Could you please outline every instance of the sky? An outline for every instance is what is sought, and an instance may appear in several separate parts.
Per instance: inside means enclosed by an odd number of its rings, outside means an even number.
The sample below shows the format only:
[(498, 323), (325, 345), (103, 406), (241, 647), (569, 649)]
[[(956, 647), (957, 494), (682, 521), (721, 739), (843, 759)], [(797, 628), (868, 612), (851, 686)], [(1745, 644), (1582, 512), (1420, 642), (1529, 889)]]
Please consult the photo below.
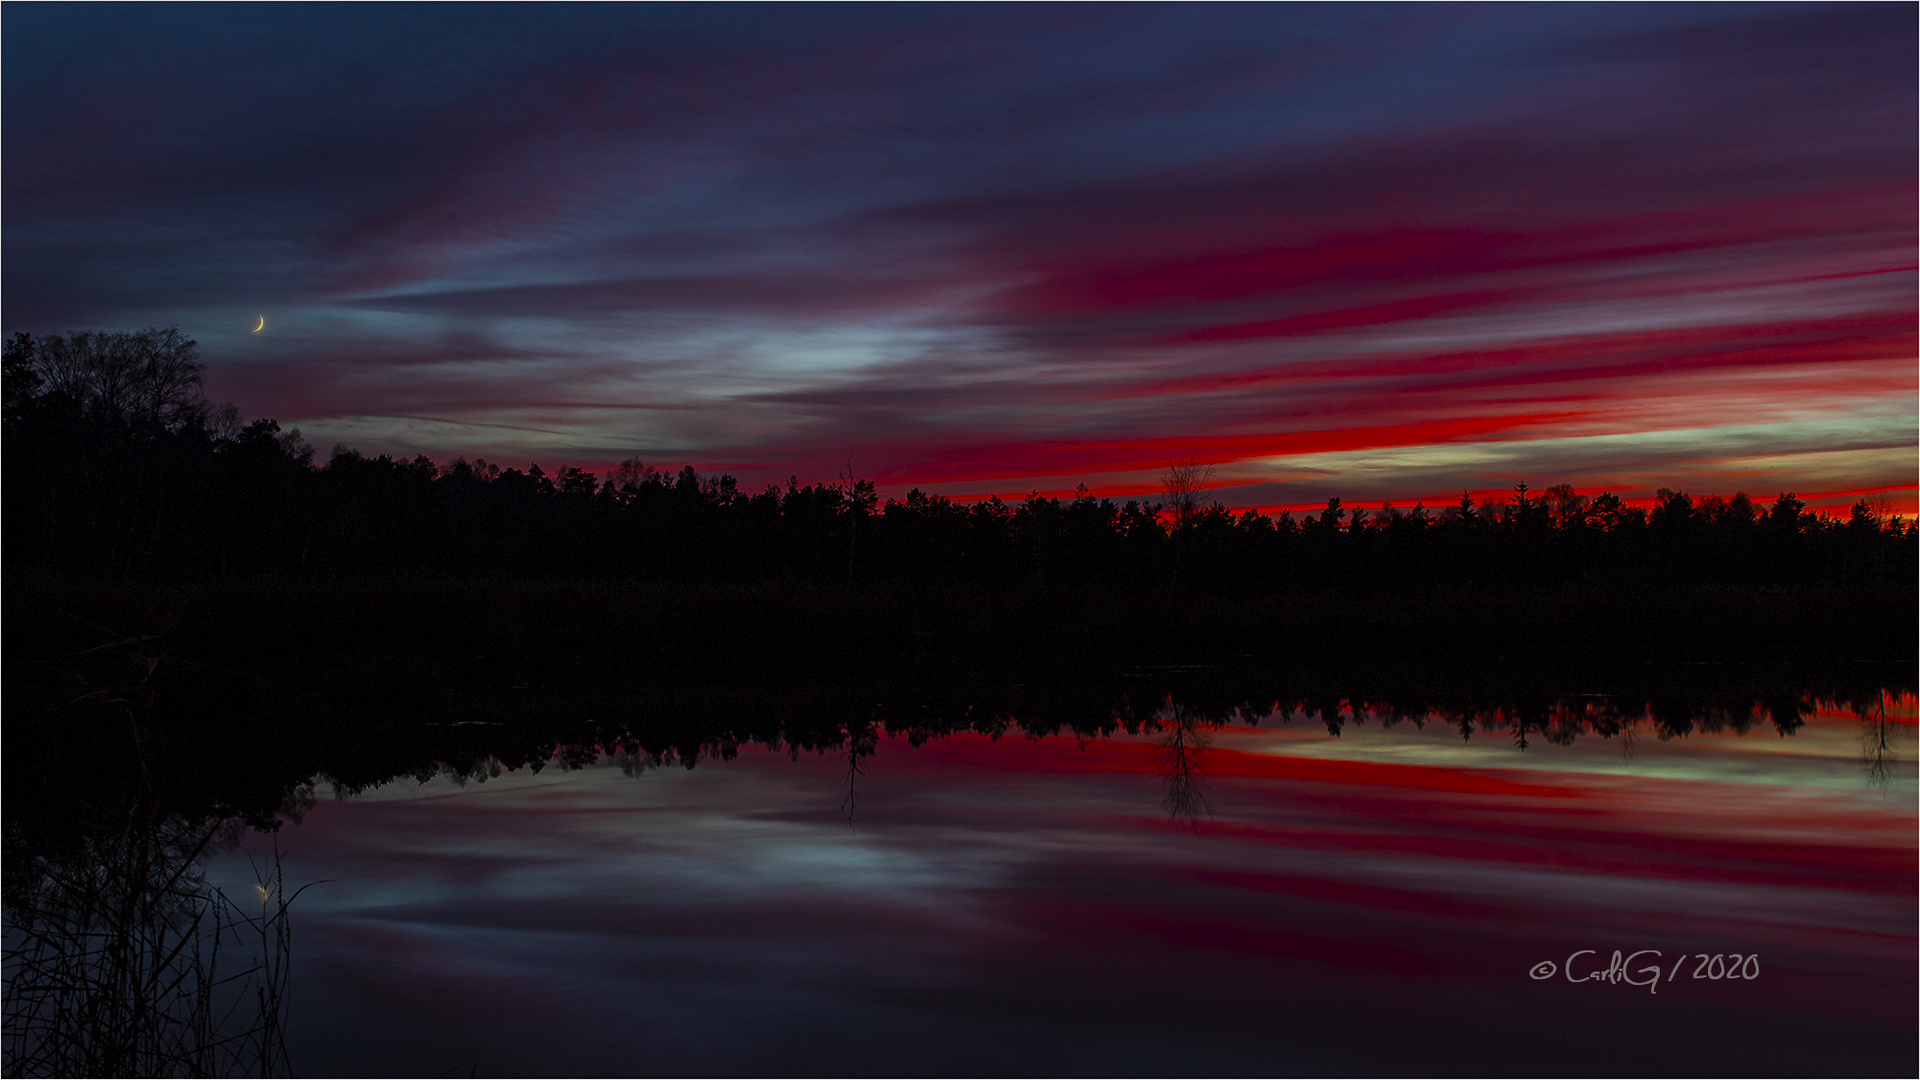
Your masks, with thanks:
[(1913, 5), (350, 5), (11, 5), (0, 14), (0, 322), (6, 333), (177, 325), (200, 343), (210, 396), (300, 430), (316, 447), (605, 470), (621, 459), (734, 473), (746, 485), (868, 477), (886, 494), (1154, 493), (1170, 459), (1211, 463), (1216, 498), (1234, 507), (1436, 501), (1563, 482), (1585, 491), (1798, 494), (1823, 507), (1883, 491), (1914, 512), (1920, 409), (1916, 340), (1916, 32)]

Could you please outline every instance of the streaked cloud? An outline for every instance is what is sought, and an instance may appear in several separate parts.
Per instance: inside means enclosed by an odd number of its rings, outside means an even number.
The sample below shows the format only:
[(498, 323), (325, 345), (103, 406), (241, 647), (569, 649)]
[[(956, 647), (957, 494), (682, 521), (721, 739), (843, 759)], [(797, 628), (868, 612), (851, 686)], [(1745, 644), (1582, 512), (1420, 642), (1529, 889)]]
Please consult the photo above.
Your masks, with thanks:
[(747, 482), (836, 475), (849, 454), (888, 491), (1150, 490), (1165, 459), (1198, 450), (1235, 481), (1222, 498), (1272, 506), (1325, 491), (1403, 499), (1527, 479), (1633, 491), (1674, 484), (1908, 491), (1916, 484), (1916, 115), (1913, 11), (1889, 7), (1429, 8), (625, 9), (262, 9), (245, 35), (212, 10), (10, 9), (5, 47), (6, 330), (178, 323), (202, 342), (215, 393), (328, 441), (367, 449), (601, 467), (622, 457), (735, 471)]

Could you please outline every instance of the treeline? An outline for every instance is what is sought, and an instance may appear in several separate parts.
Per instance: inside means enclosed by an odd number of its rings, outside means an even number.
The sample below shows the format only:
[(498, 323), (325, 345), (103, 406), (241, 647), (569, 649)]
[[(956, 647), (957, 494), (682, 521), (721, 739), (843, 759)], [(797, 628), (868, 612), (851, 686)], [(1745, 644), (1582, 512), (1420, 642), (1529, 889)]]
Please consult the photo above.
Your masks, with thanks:
[(917, 490), (881, 503), (870, 480), (742, 489), (733, 477), (658, 470), (630, 460), (604, 478), (578, 469), (503, 468), (481, 461), (401, 460), (338, 448), (322, 463), (296, 432), (205, 402), (194, 343), (173, 330), (12, 339), (5, 349), (5, 564), (126, 580), (207, 580), (249, 575), (438, 574), (673, 581), (782, 582), (864, 586), (906, 583), (1131, 589), (1402, 588), (1438, 583), (1500, 586), (1614, 582), (1912, 584), (1920, 551), (1913, 525), (1862, 499), (1845, 519), (1810, 512), (1791, 492), (1757, 503), (1744, 494), (1698, 498), (1663, 490), (1651, 510), (1559, 486), (1479, 506), (1468, 496), (1441, 510), (1344, 507), (1338, 498), (1300, 518), (1209, 506), (1171, 469), (1167, 501), (1040, 497), (960, 503)]

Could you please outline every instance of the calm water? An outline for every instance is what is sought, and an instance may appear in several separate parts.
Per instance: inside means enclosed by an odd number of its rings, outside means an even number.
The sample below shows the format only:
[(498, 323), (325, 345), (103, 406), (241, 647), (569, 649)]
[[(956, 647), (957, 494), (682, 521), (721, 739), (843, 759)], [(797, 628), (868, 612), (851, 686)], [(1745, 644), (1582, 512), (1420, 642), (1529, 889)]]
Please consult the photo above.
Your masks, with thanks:
[[(297, 901), (291, 1061), (305, 1075), (1506, 1073), (1913, 1074), (1916, 1062), (1916, 807), (1912, 697), (1899, 697), (1879, 724), (1843, 711), (1812, 715), (1798, 733), (1584, 736), (1567, 745), (1433, 724), (1350, 722), (1338, 737), (1304, 719), (1204, 725), (1092, 740), (959, 734), (920, 745), (882, 736), (866, 758), (742, 747), (732, 760), (638, 771), (614, 761), (465, 780), (397, 781), (347, 799), (326, 796), (277, 838), (290, 883), (322, 880)], [(257, 834), (212, 864), (212, 879), (237, 892), (271, 841)], [(1644, 953), (1622, 967), (1636, 983), (1566, 978), (1606, 972), (1615, 950)], [(1734, 958), (1754, 978), (1708, 979)]]

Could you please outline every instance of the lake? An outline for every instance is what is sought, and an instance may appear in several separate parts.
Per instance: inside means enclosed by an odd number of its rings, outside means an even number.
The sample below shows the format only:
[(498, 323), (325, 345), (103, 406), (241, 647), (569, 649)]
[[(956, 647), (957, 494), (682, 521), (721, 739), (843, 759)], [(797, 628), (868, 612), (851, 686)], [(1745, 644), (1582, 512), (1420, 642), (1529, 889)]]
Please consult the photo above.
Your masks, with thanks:
[(337, 799), (323, 777), (299, 821), (214, 857), (208, 879), (241, 896), (276, 845), (289, 886), (317, 882), (293, 903), (292, 994), (285, 1037), (293, 1068), (308, 1075), (1194, 1074), (1913, 1074), (1917, 1059), (1915, 697), (1891, 690), (1864, 704), (1811, 699), (1790, 732), (1751, 716), (1676, 723), (1569, 696), (1542, 726), (1501, 722), (1508, 712), (1399, 715), (1361, 703), (1199, 717), (1169, 698), (1141, 721), (1099, 734), (1032, 736), (1015, 725), (929, 733), (901, 723), (854, 726), (839, 747), (730, 742), (684, 769), (669, 756), (574, 751), (536, 770), (479, 763), (365, 784)]

